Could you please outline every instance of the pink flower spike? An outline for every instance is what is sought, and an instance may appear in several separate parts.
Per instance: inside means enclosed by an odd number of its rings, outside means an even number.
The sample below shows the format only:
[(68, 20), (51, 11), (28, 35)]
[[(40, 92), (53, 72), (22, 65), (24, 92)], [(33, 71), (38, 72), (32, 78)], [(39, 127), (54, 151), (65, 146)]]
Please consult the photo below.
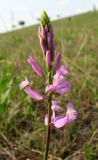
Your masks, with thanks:
[(51, 64), (51, 53), (52, 52), (48, 51), (46, 53), (46, 64), (47, 68), (49, 68)]
[(26, 76), (25, 79), (25, 80), (20, 83), (19, 87), (21, 90), (24, 89), (28, 84), (29, 86), (29, 82)]
[(56, 71), (58, 70), (56, 69), (58, 69), (61, 62), (61, 55), (59, 53), (56, 58), (53, 70)]
[(41, 77), (42, 75), (43, 77), (43, 72), (39, 66), (32, 57), (33, 56), (29, 56), (27, 60), (29, 64), (31, 64), (32, 67), (34, 71), (37, 75)]

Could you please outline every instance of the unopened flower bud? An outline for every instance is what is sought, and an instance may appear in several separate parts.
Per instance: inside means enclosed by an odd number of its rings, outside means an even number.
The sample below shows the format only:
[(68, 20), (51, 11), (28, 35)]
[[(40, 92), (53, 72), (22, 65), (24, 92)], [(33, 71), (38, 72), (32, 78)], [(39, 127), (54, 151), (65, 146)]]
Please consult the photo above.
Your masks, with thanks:
[(41, 37), (40, 39), (40, 44), (43, 54), (47, 53), (46, 52), (46, 46), (45, 42)]
[(53, 67), (54, 71), (58, 71), (57, 70), (59, 67), (61, 60), (61, 56), (62, 55), (58, 54), (55, 61), (54, 68)]
[(48, 50), (46, 53), (46, 64), (47, 68), (49, 68), (51, 64), (51, 52)]
[(45, 27), (46, 25), (49, 26), (50, 24), (50, 20), (46, 12), (44, 11), (43, 10), (41, 17), (41, 25)]
[(52, 43), (52, 36), (50, 32), (47, 33), (47, 37), (48, 49), (52, 50), (51, 49)]
[(45, 28), (42, 26), (40, 26), (38, 30), (38, 35), (39, 39), (42, 38), (44, 40), (46, 40), (46, 35)]

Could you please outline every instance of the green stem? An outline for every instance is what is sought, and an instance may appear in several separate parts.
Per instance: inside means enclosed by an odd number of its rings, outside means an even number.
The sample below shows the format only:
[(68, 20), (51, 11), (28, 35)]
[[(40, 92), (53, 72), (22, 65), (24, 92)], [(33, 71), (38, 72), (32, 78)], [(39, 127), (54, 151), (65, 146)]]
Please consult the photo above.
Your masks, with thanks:
[[(48, 96), (48, 122), (47, 131), (46, 144), (45, 152), (45, 156), (44, 160), (47, 160), (48, 158), (49, 145), (50, 139), (51, 123), (51, 103), (52, 99), (52, 95), (51, 92)], [(48, 73), (48, 84), (51, 84), (51, 67)]]

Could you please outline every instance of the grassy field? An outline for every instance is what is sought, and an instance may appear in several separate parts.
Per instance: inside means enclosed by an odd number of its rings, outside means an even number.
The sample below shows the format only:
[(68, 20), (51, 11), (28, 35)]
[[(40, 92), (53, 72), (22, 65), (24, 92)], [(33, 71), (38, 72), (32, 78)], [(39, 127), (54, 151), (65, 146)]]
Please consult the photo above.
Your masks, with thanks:
[[(72, 83), (72, 89), (70, 93), (67, 97), (63, 96), (59, 97), (61, 101), (61, 105), (65, 108), (68, 101), (72, 101), (75, 107), (78, 112), (78, 119), (72, 124), (62, 129), (52, 129), (50, 148), (50, 159), (75, 160), (98, 160), (98, 11), (93, 11), (95, 12), (90, 12), (76, 16), (70, 18), (58, 20), (53, 22), (54, 33), (55, 35), (54, 39), (56, 46), (56, 53), (60, 52), (62, 56), (62, 63), (66, 64), (69, 70), (69, 78)], [(42, 67), (44, 70), (44, 63), (42, 57), (41, 49), (40, 49), (37, 31), (38, 31), (38, 25), (37, 25), (8, 33), (0, 35), (0, 160), (7, 160), (7, 158), (14, 160), (27, 160), (27, 158), (31, 160), (41, 160), (44, 149), (45, 141), (46, 128), (44, 125), (44, 117), (47, 107), (44, 102), (38, 103), (33, 101), (24, 93), (19, 89), (19, 84), (23, 79), (27, 75), (32, 82), (34, 87), (44, 93), (43, 89), (45, 85), (42, 79), (38, 78), (32, 71), (26, 60), (28, 55), (32, 54)], [(52, 158), (54, 154), (56, 157)]]

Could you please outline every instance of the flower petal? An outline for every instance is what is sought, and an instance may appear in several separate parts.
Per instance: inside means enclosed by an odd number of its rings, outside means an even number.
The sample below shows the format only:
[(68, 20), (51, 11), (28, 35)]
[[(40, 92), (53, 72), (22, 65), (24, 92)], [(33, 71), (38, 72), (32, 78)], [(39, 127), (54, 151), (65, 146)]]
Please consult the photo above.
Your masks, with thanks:
[(43, 54), (47, 53), (46, 52), (46, 46), (45, 42), (41, 37), (40, 39), (40, 46)]
[(39, 66), (32, 57), (33, 56), (29, 56), (27, 60), (29, 64), (31, 64), (32, 67), (35, 73), (40, 76), (43, 76), (43, 72)]
[(52, 106), (51, 107), (52, 111), (56, 111), (59, 112), (63, 110), (59, 105), (58, 107), (57, 101), (53, 100), (52, 101)]
[(45, 91), (45, 93), (50, 92), (48, 91), (53, 92), (55, 87), (54, 85), (53, 85), (47, 85)]
[(39, 39), (43, 38), (41, 39), (46, 40), (46, 35), (45, 28), (42, 26), (41, 25), (38, 29), (38, 35)]
[(64, 82), (64, 76), (56, 74), (53, 76), (53, 83), (54, 85), (58, 85), (60, 83)]
[(69, 91), (71, 87), (71, 86), (70, 82), (64, 82), (62, 83), (61, 83), (55, 86), (54, 91), (55, 92), (61, 94), (63, 94)]
[(24, 89), (28, 84), (29, 86), (29, 82), (26, 76), (25, 79), (25, 80), (20, 83), (19, 87), (21, 90)]
[[(45, 117), (44, 121), (46, 126), (48, 125), (48, 114), (46, 114)], [(51, 123), (54, 123), (54, 119), (52, 115), (51, 118)]]
[(57, 70), (56, 74), (63, 76), (66, 76), (68, 73), (68, 71), (64, 65), (60, 65), (62, 66)]
[(54, 125), (56, 128), (60, 128), (64, 126), (66, 123), (66, 117), (63, 113), (62, 115), (56, 117), (55, 120)]
[(66, 115), (62, 114), (63, 115), (57, 116), (55, 118), (54, 125), (56, 128), (60, 128), (67, 124), (68, 124), (75, 120), (77, 116), (77, 111), (73, 108), (73, 104), (72, 103), (68, 103), (67, 106), (67, 110)]
[(27, 87), (29, 88), (25, 88), (24, 91), (32, 98), (36, 101), (39, 101), (43, 99), (42, 95), (38, 92), (32, 89), (30, 88), (32, 87)]
[(68, 123), (69, 123), (75, 120), (77, 116), (77, 111), (73, 108), (73, 104), (72, 103), (68, 103), (67, 108), (66, 116), (67, 122)]
[(48, 31), (47, 36), (48, 48), (51, 49), (52, 41), (53, 37), (51, 33), (49, 32)]

